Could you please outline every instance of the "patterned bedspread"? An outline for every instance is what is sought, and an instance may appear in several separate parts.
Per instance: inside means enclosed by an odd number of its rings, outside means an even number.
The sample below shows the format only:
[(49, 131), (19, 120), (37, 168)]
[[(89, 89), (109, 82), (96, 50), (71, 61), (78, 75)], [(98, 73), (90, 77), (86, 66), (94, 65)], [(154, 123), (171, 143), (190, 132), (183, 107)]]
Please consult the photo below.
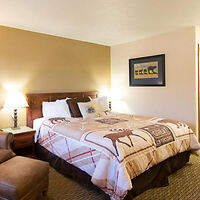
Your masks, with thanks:
[(200, 146), (194, 134), (189, 126), (184, 123), (173, 120), (160, 118), (136, 116), (125, 114), (117, 114), (101, 118), (89, 119), (85, 120), (74, 118), (62, 119), (64, 118), (53, 118), (44, 121), (40, 129), (40, 133), (38, 136), (38, 140), (40, 144), (53, 153), (86, 172), (92, 177), (92, 182), (110, 195), (110, 198), (116, 200), (123, 199), (129, 190), (135, 186), (132, 184), (131, 179), (139, 175), (151, 167), (164, 160), (181, 152), (200, 149)]

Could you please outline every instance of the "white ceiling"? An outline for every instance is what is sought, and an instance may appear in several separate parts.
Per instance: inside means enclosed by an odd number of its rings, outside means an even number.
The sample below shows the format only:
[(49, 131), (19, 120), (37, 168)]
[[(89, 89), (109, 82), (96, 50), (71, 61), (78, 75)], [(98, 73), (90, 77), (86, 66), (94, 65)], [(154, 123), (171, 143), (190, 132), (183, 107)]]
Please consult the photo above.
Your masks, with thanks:
[(0, 0), (0, 25), (8, 26), (32, 31), (50, 34), (79, 40), (108, 45), (113, 45), (136, 40), (165, 32), (167, 32), (184, 27), (191, 26), (200, 25), (200, 0)]

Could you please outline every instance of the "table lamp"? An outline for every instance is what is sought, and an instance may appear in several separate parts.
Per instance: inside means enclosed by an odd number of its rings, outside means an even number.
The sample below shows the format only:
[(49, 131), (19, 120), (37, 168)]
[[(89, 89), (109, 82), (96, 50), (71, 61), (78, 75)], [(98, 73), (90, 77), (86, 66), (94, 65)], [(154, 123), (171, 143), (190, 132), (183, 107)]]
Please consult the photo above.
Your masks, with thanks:
[(4, 108), (9, 108), (14, 109), (14, 114), (13, 118), (14, 122), (14, 127), (11, 129), (19, 129), (17, 122), (17, 108), (29, 107), (28, 106), (28, 104), (23, 93), (19, 92), (15, 92), (17, 91), (13, 92), (8, 92), (6, 96), (5, 105), (4, 103)]

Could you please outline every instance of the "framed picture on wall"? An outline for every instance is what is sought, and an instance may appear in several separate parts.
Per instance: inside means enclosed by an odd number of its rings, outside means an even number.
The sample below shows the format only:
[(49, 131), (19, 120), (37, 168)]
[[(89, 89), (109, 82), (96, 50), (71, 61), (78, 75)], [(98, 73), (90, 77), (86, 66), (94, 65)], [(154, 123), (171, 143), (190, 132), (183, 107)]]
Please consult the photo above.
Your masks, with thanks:
[(152, 56), (144, 57), (129, 59), (129, 86), (165, 86), (165, 54), (160, 54), (162, 55), (156, 55)]

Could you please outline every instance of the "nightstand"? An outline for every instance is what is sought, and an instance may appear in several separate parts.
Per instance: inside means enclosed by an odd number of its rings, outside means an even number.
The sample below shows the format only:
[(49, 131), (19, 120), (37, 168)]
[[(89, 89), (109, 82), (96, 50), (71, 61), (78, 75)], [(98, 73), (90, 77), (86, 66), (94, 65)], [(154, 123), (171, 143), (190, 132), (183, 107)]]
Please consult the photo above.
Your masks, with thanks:
[(2, 131), (9, 132), (10, 132), (14, 135), (14, 139), (12, 148), (14, 152), (18, 155), (28, 156), (29, 157), (33, 157), (35, 156), (34, 139), (35, 130), (34, 130), (31, 128), (26, 126), (22, 126), (18, 129), (6, 128), (2, 129)]

